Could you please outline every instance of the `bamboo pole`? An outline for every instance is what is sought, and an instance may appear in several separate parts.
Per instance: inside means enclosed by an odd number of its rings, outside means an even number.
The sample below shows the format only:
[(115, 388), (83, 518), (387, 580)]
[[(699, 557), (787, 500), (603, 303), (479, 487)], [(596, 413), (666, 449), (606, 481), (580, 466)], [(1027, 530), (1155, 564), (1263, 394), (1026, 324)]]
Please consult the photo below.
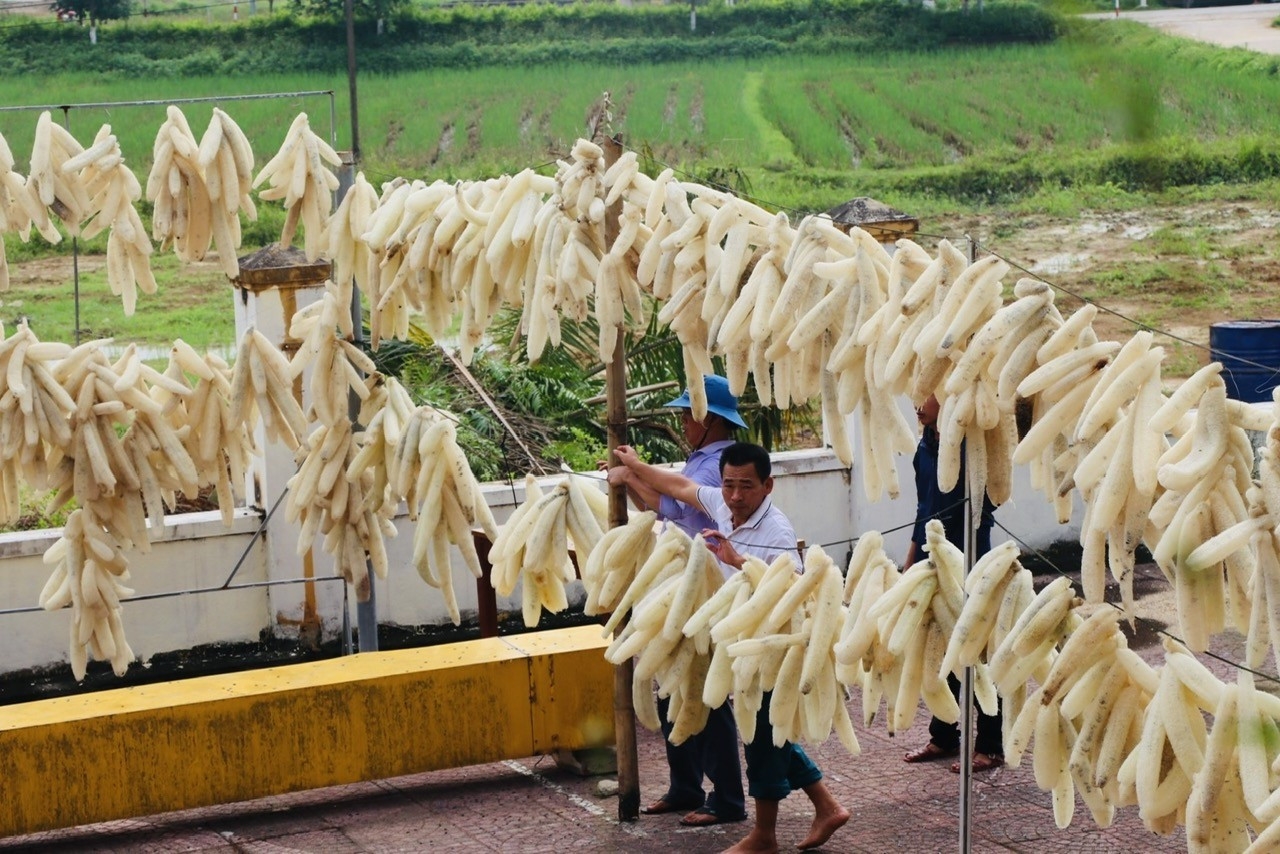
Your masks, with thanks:
[[(614, 716), (618, 779), (618, 817), (621, 822), (638, 820), (640, 799), (635, 715), (632, 694), (633, 661), (627, 660), (614, 669)], [(622, 329), (619, 329), (613, 354), (606, 370), (607, 438), (611, 464), (618, 465), (614, 452), (617, 446), (628, 443), (626, 397), (626, 364)], [(624, 486), (614, 485), (609, 488), (609, 528), (615, 528), (627, 524), (627, 494)], [(617, 201), (605, 211), (605, 245), (610, 248), (617, 236), (621, 202)], [(603, 140), (606, 168), (616, 162), (622, 152), (621, 140), (616, 137)]]

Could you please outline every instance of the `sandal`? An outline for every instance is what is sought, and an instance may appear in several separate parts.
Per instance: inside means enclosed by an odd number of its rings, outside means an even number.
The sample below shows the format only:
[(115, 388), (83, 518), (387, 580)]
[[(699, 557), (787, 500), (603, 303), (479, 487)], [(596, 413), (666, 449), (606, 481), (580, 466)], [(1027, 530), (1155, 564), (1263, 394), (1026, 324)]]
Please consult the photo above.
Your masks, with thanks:
[(957, 756), (959, 752), (957, 748), (949, 749), (943, 748), (930, 741), (921, 749), (908, 753), (904, 757), (904, 762), (911, 763), (917, 763), (941, 760)]
[[(1003, 756), (998, 754), (987, 754), (975, 752), (972, 758), (972, 770), (976, 772), (989, 771), (1000, 767), (1005, 764)], [(960, 763), (952, 763), (951, 769), (953, 773), (960, 773)]]
[(747, 817), (745, 813), (740, 816), (731, 818), (721, 816), (706, 807), (700, 807), (682, 818), (679, 823), (684, 826), (695, 827), (711, 826), (722, 823), (743, 822)]
[(683, 811), (692, 808), (696, 808), (696, 804), (679, 804), (668, 801), (664, 798), (660, 799), (641, 809), (641, 813), (648, 815), (657, 815)]

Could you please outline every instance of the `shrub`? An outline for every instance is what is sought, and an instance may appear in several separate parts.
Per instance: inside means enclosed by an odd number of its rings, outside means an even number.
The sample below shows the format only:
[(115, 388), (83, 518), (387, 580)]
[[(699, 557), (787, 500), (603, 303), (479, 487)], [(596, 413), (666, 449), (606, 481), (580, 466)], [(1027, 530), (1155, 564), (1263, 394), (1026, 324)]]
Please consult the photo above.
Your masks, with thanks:
[[(955, 10), (930, 11), (893, 0), (764, 0), (729, 6), (715, 2), (699, 10), (697, 31), (690, 33), (688, 9), (678, 4), (629, 8), (609, 3), (532, 3), (517, 7), (464, 5), (403, 10), (387, 21), (386, 31), (379, 36), (374, 19), (356, 22), (361, 69), (387, 73), (416, 68), (538, 64), (571, 60), (622, 63), (687, 61), (691, 56), (750, 57), (783, 53), (921, 49), (1014, 42), (1037, 43), (1056, 39), (1061, 24), (1038, 6), (990, 3), (982, 15)], [(87, 51), (81, 28), (19, 26), (0, 30), (0, 69), (15, 75), (78, 71), (129, 77), (234, 74), (341, 72), (346, 68), (345, 26), (338, 20), (290, 15), (259, 16), (235, 25), (190, 21), (133, 20), (100, 29), (98, 48)]]

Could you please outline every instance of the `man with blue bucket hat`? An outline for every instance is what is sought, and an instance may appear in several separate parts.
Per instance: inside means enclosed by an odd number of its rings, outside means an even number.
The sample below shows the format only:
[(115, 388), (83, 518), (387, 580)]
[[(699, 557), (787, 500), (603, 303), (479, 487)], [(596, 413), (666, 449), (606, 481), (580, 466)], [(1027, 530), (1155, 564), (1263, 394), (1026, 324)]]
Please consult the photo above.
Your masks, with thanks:
[[(726, 703), (710, 712), (705, 729), (678, 746), (665, 741), (669, 770), (669, 787), (664, 795), (643, 809), (647, 815), (692, 810), (680, 820), (685, 826), (701, 826), (747, 819), (738, 746), (739, 738), (731, 707)], [(721, 482), (719, 463), (722, 450), (733, 443), (733, 430), (747, 426), (737, 411), (737, 399), (730, 391), (726, 378), (716, 375), (703, 376), (707, 414), (700, 422), (693, 417), (693, 403), (689, 389), (664, 406), (681, 410), (683, 435), (691, 450), (681, 474), (701, 485), (720, 488)], [(716, 522), (698, 508), (662, 495), (636, 479), (628, 485), (629, 494), (641, 509), (651, 509), (692, 537), (705, 529), (716, 527)], [(664, 736), (669, 736), (673, 725), (667, 721), (667, 699), (658, 700)], [(703, 776), (712, 782), (711, 795), (704, 796)]]

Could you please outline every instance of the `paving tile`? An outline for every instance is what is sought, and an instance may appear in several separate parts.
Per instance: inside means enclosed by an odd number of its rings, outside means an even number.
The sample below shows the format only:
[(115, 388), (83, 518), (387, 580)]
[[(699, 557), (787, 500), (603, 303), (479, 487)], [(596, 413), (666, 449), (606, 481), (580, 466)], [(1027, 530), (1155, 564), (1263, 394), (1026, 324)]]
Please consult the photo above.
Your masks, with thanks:
[[(173, 813), (1, 840), (0, 854), (39, 852), (53, 854), (112, 854), (116, 852), (252, 852), (256, 854), (345, 854), (352, 851), (385, 854), (500, 852), (504, 854), (611, 854), (711, 854), (722, 850), (748, 831), (747, 823), (696, 829), (681, 828), (677, 816), (645, 816), (634, 822), (618, 822), (616, 799), (595, 797), (597, 778), (584, 778), (560, 769), (547, 758), (532, 757)], [(835, 739), (809, 751), (824, 772), (830, 790), (852, 811), (852, 819), (823, 850), (831, 854), (882, 854), (887, 851), (941, 852), (957, 850), (960, 779), (945, 762), (917, 765), (903, 763), (902, 754), (927, 740), (927, 713), (920, 709), (911, 728), (892, 737), (885, 731), (883, 708), (870, 728), (862, 728), (859, 696), (849, 703), (863, 752), (851, 757)], [(1003, 768), (974, 778), (972, 850), (994, 854), (1041, 854), (1046, 851), (1115, 853), (1185, 851), (1183, 833), (1160, 837), (1145, 830), (1134, 807), (1119, 810), (1110, 829), (1097, 829), (1083, 804), (1078, 802), (1073, 824), (1063, 831), (1054, 825), (1050, 794), (1036, 789), (1029, 762), (1020, 768)], [(641, 730), (636, 738), (642, 803), (665, 790), (667, 773), (661, 737)], [(779, 837), (785, 851), (806, 834), (812, 815), (806, 798), (797, 792), (780, 809)], [(1239, 661), (1240, 639), (1229, 635), (1215, 641), (1214, 650)], [(1158, 664), (1164, 655), (1158, 642), (1135, 647), (1145, 659)], [(1230, 677), (1230, 666), (1207, 662), (1220, 677)]]

